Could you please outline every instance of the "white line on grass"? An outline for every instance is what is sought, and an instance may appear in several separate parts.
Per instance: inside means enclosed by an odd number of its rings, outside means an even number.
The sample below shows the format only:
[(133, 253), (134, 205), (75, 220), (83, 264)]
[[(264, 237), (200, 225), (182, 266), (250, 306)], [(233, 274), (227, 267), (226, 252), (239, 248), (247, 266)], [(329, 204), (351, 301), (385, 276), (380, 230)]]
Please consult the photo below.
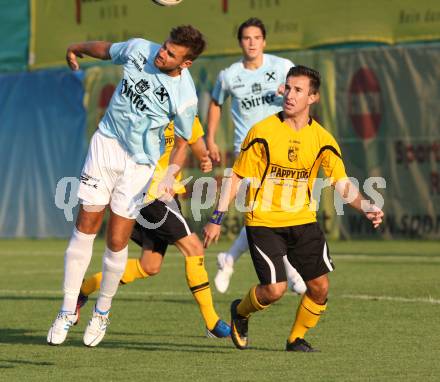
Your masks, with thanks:
[[(164, 291), (156, 291), (152, 292), (142, 291), (137, 292), (135, 291), (118, 291), (117, 296), (191, 296), (191, 292), (188, 290), (188, 292)], [(61, 296), (63, 292), (56, 290), (18, 290), (0, 289), (0, 296), (11, 295), (19, 296), (34, 295), (48, 295)]]
[(351, 255), (335, 254), (331, 254), (331, 257), (339, 261), (350, 260), (374, 261), (393, 262), (399, 262), (403, 261), (412, 262), (427, 262), (425, 263), (436, 262), (434, 263), (440, 262), (440, 256), (424, 256), (418, 255), (408, 256), (380, 255)]
[(383, 296), (361, 295), (355, 295), (345, 294), (338, 297), (343, 298), (361, 300), (384, 301), (388, 301), (408, 303), (423, 303), (436, 304), (440, 304), (440, 300), (431, 297), (423, 298), (409, 298), (394, 296)]
[[(407, 303), (417, 303), (440, 304), (440, 300), (431, 297), (423, 298), (408, 298), (396, 296), (384, 296), (362, 295), (357, 295), (345, 294), (338, 296), (333, 296), (331, 297), (360, 300), (381, 301), (389, 301)], [(120, 290), (118, 292), (118, 296), (190, 296), (190, 292), (162, 291), (126, 291)], [(20, 290), (0, 289), (0, 296), (14, 295), (16, 296), (39, 295), (44, 295), (61, 296), (62, 292), (58, 290)], [(288, 294), (289, 297), (294, 295)]]

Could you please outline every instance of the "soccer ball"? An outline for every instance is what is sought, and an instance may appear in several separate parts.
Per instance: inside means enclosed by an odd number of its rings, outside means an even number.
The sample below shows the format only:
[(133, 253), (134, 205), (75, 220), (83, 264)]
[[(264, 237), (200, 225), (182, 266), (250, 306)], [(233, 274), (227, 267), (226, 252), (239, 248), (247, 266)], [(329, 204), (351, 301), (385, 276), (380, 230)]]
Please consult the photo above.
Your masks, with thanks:
[(152, 0), (153, 2), (154, 3), (161, 6), (172, 6), (177, 5), (183, 1), (184, 0)]

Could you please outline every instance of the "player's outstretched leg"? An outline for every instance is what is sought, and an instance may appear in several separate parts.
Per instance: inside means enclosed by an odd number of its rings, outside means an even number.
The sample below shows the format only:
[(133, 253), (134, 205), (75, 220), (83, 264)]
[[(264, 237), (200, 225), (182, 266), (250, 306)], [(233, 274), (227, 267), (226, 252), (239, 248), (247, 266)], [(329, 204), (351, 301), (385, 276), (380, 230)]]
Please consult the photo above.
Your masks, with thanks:
[[(78, 318), (77, 322), (79, 321), (81, 308), (86, 304), (90, 295), (96, 291), (99, 290), (102, 279), (102, 272), (98, 272), (84, 280), (81, 286), (80, 294), (79, 294), (77, 302), (77, 308)], [(124, 273), (120, 281), (120, 285), (125, 285), (130, 283), (138, 279), (147, 278), (149, 275), (143, 270), (139, 259), (128, 259)]]
[(215, 277), (214, 282), (217, 290), (221, 293), (225, 293), (228, 289), (233, 272), (234, 264), (241, 256), (245, 252), (249, 249), (248, 245), (245, 227), (244, 226), (241, 230), (239, 235), (234, 242), (230, 249), (226, 252), (219, 253), (217, 257), (217, 263), (218, 271)]
[(124, 272), (127, 260), (128, 252), (128, 248), (126, 245), (122, 250), (115, 252), (106, 247), (103, 259), (103, 273), (100, 291), (92, 317), (85, 331), (83, 341), (86, 346), (96, 346), (100, 343), (104, 336), (109, 323), (109, 313), (113, 296), (115, 295), (121, 278)]
[(71, 327), (77, 323), (78, 317), (76, 309), (76, 303), (79, 289), (84, 275), (91, 259), (93, 248), (93, 244), (96, 234), (86, 234), (74, 228), (69, 244), (66, 250), (65, 257), (64, 282), (64, 299), (61, 309), (56, 318), (53, 322), (48, 332), (47, 341), (50, 345), (59, 345), (64, 342)]
[(187, 283), (199, 308), (205, 323), (208, 337), (224, 338), (230, 336), (230, 328), (228, 324), (219, 318), (214, 308), (208, 276), (204, 264), (204, 256), (185, 256), (185, 267)]
[(259, 302), (256, 295), (256, 286), (253, 286), (242, 300), (234, 300), (231, 304), (231, 338), (234, 344), (238, 349), (243, 350), (247, 348), (249, 343), (248, 336), (248, 324), (250, 316), (253, 313), (265, 309), (270, 305), (264, 305)]
[(306, 294), (304, 294), (298, 308), (295, 321), (293, 325), (288, 339), (286, 345), (286, 351), (307, 352), (314, 352), (319, 351), (312, 347), (304, 338), (305, 334), (310, 328), (314, 328), (317, 324), (321, 315), (325, 312), (327, 305), (325, 304), (317, 304)]

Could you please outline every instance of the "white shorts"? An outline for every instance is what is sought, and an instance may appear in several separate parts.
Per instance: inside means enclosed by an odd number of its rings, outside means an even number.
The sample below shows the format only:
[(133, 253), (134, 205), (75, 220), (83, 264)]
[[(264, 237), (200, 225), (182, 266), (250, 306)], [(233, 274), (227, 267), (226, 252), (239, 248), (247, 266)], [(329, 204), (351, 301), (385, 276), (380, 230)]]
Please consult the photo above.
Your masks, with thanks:
[(139, 164), (133, 161), (130, 155), (119, 143), (116, 139), (107, 137), (101, 131), (97, 130), (92, 137), (84, 166), (80, 178), (80, 184), (78, 192), (78, 197), (83, 205), (104, 206), (110, 204), (111, 210), (118, 215), (131, 219), (135, 219), (138, 215), (144, 200), (144, 196), (148, 189), (155, 167), (151, 165)]

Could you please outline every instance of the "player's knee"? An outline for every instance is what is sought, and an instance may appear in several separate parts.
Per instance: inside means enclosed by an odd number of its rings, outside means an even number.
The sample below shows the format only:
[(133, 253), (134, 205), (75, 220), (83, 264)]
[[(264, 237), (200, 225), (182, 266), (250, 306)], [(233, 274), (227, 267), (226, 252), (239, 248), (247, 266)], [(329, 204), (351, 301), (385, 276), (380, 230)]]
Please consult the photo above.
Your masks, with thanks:
[(101, 220), (99, 219), (87, 218), (82, 218), (77, 220), (76, 224), (76, 228), (81, 232), (85, 234), (95, 234), (99, 231), (101, 224)]
[(284, 294), (287, 288), (287, 283), (279, 283), (275, 284), (270, 284), (265, 286), (263, 296), (265, 301), (260, 301), (263, 303), (272, 303), (280, 299)]
[(142, 269), (147, 275), (152, 276), (159, 274), (161, 269), (161, 264), (150, 263), (146, 261), (142, 261), (142, 259), (141, 258), (140, 263)]
[(182, 241), (180, 243), (176, 243), (182, 252), (184, 256), (204, 256), (204, 252), (203, 245), (196, 235), (192, 234), (192, 235), (188, 236)]
[[(81, 232), (87, 234), (94, 234), (98, 233), (102, 223), (103, 216), (104, 210), (104, 206), (85, 206), (81, 205), (81, 207), (77, 217), (76, 224), (77, 229)], [(101, 208), (103, 210), (98, 210)]]
[(161, 267), (156, 265), (147, 265), (149, 266), (143, 267), (144, 272), (150, 276), (154, 276), (160, 273)]
[(324, 304), (327, 299), (329, 286), (328, 288), (328, 283), (322, 283), (318, 284), (315, 284), (307, 285), (307, 293), (311, 298), (314, 301), (319, 304)]
[(128, 243), (126, 238), (124, 238), (120, 236), (112, 235), (112, 237), (108, 238), (107, 241), (107, 247), (112, 251), (116, 252), (120, 251), (126, 247)]

